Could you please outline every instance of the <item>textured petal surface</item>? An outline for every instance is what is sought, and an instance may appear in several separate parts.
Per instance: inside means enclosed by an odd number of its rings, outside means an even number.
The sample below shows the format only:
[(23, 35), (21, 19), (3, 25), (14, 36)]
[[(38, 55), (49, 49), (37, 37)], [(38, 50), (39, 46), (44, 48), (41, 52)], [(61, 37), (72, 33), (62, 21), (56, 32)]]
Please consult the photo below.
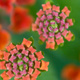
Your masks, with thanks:
[(38, 17), (37, 17), (35, 22), (32, 26), (32, 30), (35, 31), (37, 31), (40, 36), (39, 38), (42, 42), (46, 42), (46, 49), (54, 49), (52, 50), (57, 49), (57, 46), (63, 44), (64, 42), (64, 38), (68, 40), (68, 41), (72, 41), (71, 40), (74, 35), (72, 34), (71, 36), (71, 34), (68, 30), (69, 26), (72, 26), (73, 24), (73, 20), (71, 19), (66, 18), (69, 16), (70, 12), (70, 10), (66, 7), (65, 6), (63, 10), (60, 10), (60, 6), (52, 5), (49, 1), (45, 4), (42, 4), (42, 8), (44, 9), (40, 9), (38, 13), (37, 14)]

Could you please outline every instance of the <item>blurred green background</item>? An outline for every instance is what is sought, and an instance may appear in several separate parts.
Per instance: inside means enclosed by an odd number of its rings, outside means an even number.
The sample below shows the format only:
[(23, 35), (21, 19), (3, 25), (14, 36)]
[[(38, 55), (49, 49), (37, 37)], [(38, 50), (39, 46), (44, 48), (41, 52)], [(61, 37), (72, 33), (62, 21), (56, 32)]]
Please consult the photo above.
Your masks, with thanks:
[[(12, 41), (12, 43), (17, 44), (22, 42), (23, 38), (26, 38), (27, 39), (31, 37), (31, 35), (34, 39), (34, 45), (36, 48), (36, 49), (40, 51), (40, 50), (44, 52), (44, 56), (45, 56), (44, 60), (47, 61), (49, 61), (50, 62), (49, 67), (49, 68), (48, 72), (42, 72), (42, 74), (36, 79), (39, 80), (62, 80), (61, 77), (61, 72), (64, 66), (68, 65), (66, 64), (70, 64), (72, 63), (78, 65), (80, 65), (80, 0), (51, 0), (53, 1), (55, 5), (59, 5), (61, 7), (61, 11), (65, 6), (70, 7), (71, 7), (71, 12), (69, 18), (71, 18), (75, 19), (75, 21), (74, 26), (70, 27), (69, 28), (75, 36), (75, 40), (70, 42), (69, 43), (66, 39), (64, 45), (65, 46), (60, 47), (60, 45), (56, 51), (53, 50), (45, 49), (45, 43), (41, 45), (39, 45), (39, 36), (37, 32), (33, 32), (31, 31), (25, 32), (21, 34), (17, 34), (11, 33)], [(36, 4), (34, 6), (30, 6), (29, 8), (30, 10), (30, 14), (34, 17), (34, 21), (35, 20), (37, 16), (36, 14), (42, 7), (41, 5), (45, 3), (45, 0), (37, 0)], [(5, 13), (1, 11), (0, 12), (0, 24), (2, 24), (2, 25), (6, 30), (9, 25), (10, 23), (10, 16)], [(4, 70), (0, 70), (0, 75), (3, 71)], [(13, 78), (10, 80), (14, 80)], [(25, 8), (27, 7), (25, 6), (24, 6)], [(1, 77), (0, 80), (2, 80)]]

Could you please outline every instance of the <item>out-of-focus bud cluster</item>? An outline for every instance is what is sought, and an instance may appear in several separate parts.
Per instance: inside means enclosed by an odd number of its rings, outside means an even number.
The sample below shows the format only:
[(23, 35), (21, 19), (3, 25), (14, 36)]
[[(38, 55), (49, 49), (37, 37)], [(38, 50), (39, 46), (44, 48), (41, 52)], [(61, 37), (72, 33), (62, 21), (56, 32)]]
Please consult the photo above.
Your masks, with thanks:
[(9, 43), (11, 39), (11, 37), (9, 33), (10, 32), (5, 31), (7, 30), (2, 29), (2, 26), (0, 24), (0, 50), (4, 50), (5, 48)]
[(62, 71), (62, 75), (61, 75), (63, 80), (80, 80), (80, 65), (79, 67), (75, 65), (71, 64), (66, 66), (65, 66), (63, 70)]
[[(21, 5), (32, 5), (37, 1), (35, 0), (0, 0), (0, 8), (6, 11), (6, 13), (10, 15), (11, 23), (9, 29), (14, 32), (18, 33), (23, 32), (30, 29), (30, 28), (32, 24), (33, 19), (31, 15), (29, 14), (29, 10), (27, 9), (22, 8)], [(14, 5), (15, 5), (15, 6), (14, 7)]]

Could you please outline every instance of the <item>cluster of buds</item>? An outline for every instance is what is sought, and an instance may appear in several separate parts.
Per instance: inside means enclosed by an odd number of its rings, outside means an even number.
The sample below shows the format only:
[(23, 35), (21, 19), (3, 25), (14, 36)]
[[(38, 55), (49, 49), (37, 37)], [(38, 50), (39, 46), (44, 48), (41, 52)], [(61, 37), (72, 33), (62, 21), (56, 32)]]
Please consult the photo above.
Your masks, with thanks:
[(10, 30), (16, 33), (25, 32), (23, 31), (29, 30), (33, 21), (33, 19), (31, 15), (30, 16), (29, 11), (30, 10), (19, 7), (15, 7), (13, 10), (13, 14), (12, 12), (10, 19), (11, 17), (11, 23), (9, 27)]
[(5, 50), (5, 47), (10, 43), (11, 37), (9, 33), (10, 32), (5, 31), (7, 30), (2, 29), (2, 25), (0, 25), (0, 50)]
[(68, 64), (70, 65), (66, 65), (63, 69), (62, 72), (61, 76), (62, 75), (63, 80), (80, 80), (80, 66), (79, 66), (72, 64)]
[(40, 36), (40, 38), (38, 38), (44, 42), (46, 41), (46, 48), (48, 48), (55, 49), (56, 47), (57, 46), (64, 43), (63, 36), (66, 40), (71, 41), (73, 37), (73, 33), (72, 35), (71, 31), (66, 30), (70, 27), (68, 26), (72, 26), (73, 24), (73, 23), (72, 19), (67, 19), (68, 15), (69, 17), (70, 11), (67, 7), (64, 7), (64, 8), (60, 14), (60, 7), (58, 6), (53, 5), (53, 7), (50, 3), (50, 2), (45, 3), (47, 4), (42, 4), (43, 10), (41, 8), (40, 11), (37, 13), (38, 17), (35, 22), (36, 23), (32, 24), (32, 30), (34, 31), (38, 31), (38, 32)]
[(0, 0), (0, 8), (5, 10), (7, 13), (11, 13), (13, 8), (13, 4), (20, 5), (32, 5), (37, 1), (35, 0)]
[(44, 58), (44, 57), (41, 51), (38, 52), (37, 53), (35, 48), (33, 48), (32, 43), (33, 42), (24, 38), (22, 44), (18, 45), (16, 45), (16, 46), (11, 43), (6, 49), (8, 50), (6, 51), (0, 51), (0, 61), (1, 59), (0, 65), (0, 69), (4, 69), (5, 70), (1, 75), (1, 76), (3, 79), (4, 80), (8, 80), (12, 78), (13, 77), (15, 77), (14, 80), (36, 80), (36, 79), (41, 72), (43, 70), (48, 71), (48, 68), (49, 62), (46, 62), (40, 59)]

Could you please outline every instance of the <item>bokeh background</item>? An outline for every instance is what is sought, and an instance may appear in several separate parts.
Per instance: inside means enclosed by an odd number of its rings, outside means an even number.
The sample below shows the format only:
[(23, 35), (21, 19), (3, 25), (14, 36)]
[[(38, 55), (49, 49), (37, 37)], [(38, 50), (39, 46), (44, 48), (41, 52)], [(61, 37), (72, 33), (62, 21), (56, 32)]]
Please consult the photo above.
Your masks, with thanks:
[[(34, 40), (34, 45), (38, 51), (39, 50), (40, 50), (44, 52), (44, 56), (45, 56), (44, 60), (47, 61), (49, 61), (50, 62), (49, 67), (49, 68), (48, 72), (42, 72), (42, 74), (36, 79), (39, 80), (62, 80), (61, 77), (61, 72), (65, 65), (66, 66), (68, 64), (74, 64), (80, 66), (80, 0), (51, 0), (53, 1), (55, 5), (59, 5), (61, 8), (62, 9), (66, 6), (70, 8), (71, 8), (71, 12), (69, 18), (71, 18), (75, 19), (75, 22), (73, 26), (71, 27), (69, 27), (69, 28), (75, 36), (75, 40), (70, 42), (69, 43), (66, 39), (64, 44), (61, 48), (60, 45), (57, 50), (54, 51), (54, 50), (45, 49), (45, 43), (41, 45), (39, 43), (39, 36), (37, 32), (32, 32), (31, 30), (23, 33), (21, 34), (15, 34), (11, 32), (10, 32), (12, 40), (11, 39), (12, 43), (17, 44), (22, 42), (23, 38), (26, 38), (27, 39), (31, 37), (32, 36)], [(28, 7), (31, 10), (29, 10), (31, 15), (33, 16), (34, 20), (34, 22), (37, 16), (36, 14), (42, 7), (41, 5), (45, 3), (45, 0), (37, 0), (37, 2), (32, 6), (22, 6), (26, 8)], [(3, 12), (5, 11), (0, 10), (0, 23), (3, 27), (3, 28), (7, 30), (8, 25), (9, 27), (10, 21), (10, 16), (5, 13)], [(0, 75), (3, 71), (4, 70), (0, 70)], [(14, 78), (10, 79), (13, 80), (14, 80)], [(2, 80), (1, 76), (0, 79), (1, 80)]]

